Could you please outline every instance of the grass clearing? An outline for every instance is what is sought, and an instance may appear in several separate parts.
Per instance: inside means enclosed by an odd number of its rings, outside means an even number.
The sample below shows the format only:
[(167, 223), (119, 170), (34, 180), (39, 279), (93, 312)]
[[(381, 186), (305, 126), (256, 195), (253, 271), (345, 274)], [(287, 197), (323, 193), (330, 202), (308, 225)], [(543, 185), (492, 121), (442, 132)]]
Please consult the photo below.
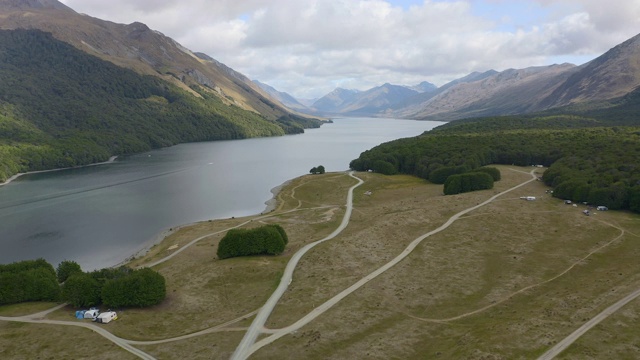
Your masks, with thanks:
[(130, 353), (90, 330), (71, 326), (64, 326), (40, 324), (31, 324), (0, 321), (0, 359), (23, 359), (27, 360), (38, 359), (72, 359), (87, 358), (104, 360), (117, 359), (138, 359), (138, 357)]

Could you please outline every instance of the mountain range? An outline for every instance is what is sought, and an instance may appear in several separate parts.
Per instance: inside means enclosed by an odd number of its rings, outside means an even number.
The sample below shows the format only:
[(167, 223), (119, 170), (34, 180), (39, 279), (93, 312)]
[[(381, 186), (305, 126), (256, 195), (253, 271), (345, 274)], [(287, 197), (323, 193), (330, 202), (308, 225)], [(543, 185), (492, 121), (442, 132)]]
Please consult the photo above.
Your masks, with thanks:
[(613, 99), (629, 93), (640, 85), (640, 34), (613, 48), (597, 58), (580, 66), (567, 63), (499, 71), (474, 72), (464, 77), (452, 81), (438, 88), (430, 83), (425, 87), (417, 87), (387, 84), (364, 91), (336, 89), (305, 108), (298, 106), (296, 110), (312, 114), (348, 116), (357, 115), (447, 121), (470, 117), (520, 114), (546, 110), (574, 104)]

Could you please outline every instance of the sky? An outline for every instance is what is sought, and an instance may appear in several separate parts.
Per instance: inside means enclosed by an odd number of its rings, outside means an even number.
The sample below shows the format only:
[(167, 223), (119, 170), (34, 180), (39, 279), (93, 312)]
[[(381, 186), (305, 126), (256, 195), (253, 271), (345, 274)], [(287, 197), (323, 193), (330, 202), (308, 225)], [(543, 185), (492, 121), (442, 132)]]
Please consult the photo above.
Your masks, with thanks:
[(591, 60), (624, 41), (640, 33), (640, 0), (634, 0), (108, 0), (60, 0), (75, 11), (106, 20), (127, 24), (138, 21), (172, 38), (194, 52), (202, 52), (253, 79), (270, 85), (299, 99), (320, 98), (337, 87), (364, 90), (384, 84), (415, 85), (425, 80), (439, 86), (475, 71), (501, 70), (565, 63), (580, 65)]

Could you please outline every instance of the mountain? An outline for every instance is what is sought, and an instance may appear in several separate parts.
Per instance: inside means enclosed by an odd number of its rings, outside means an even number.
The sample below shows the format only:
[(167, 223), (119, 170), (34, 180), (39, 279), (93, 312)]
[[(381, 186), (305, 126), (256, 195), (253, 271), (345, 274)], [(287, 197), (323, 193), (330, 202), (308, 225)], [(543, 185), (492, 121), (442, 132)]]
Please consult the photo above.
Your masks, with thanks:
[(151, 30), (144, 24), (137, 22), (127, 25), (114, 23), (78, 13), (55, 0), (0, 0), (0, 29), (36, 29), (52, 33), (55, 38), (68, 43), (81, 50), (123, 67), (130, 68), (141, 74), (156, 76), (198, 96), (192, 89), (193, 86), (200, 86), (227, 104), (236, 106), (259, 113), (269, 119), (274, 120), (289, 113), (284, 107), (274, 102), (256, 85), (243, 75), (208, 56), (192, 52), (170, 38), (157, 31)]
[(292, 96), (285, 92), (281, 92), (277, 90), (271, 86), (263, 83), (257, 80), (252, 81), (259, 86), (265, 92), (288, 108), (294, 110), (304, 112), (309, 110), (307, 106), (304, 105)]
[(313, 104), (313, 108), (321, 113), (325, 113), (357, 116), (371, 116), (383, 112), (393, 105), (410, 97), (417, 95), (419, 92), (404, 86), (394, 85), (388, 83), (365, 91), (347, 90), (338, 88), (321, 98)]
[(576, 67), (570, 64), (533, 67), (522, 69), (509, 69), (486, 76), (472, 75), (470, 79), (479, 78), (474, 81), (458, 81), (424, 101), (396, 111), (393, 115), (410, 118), (448, 121), (468, 117), (516, 114), (523, 113), (539, 109), (539, 102), (545, 98), (568, 77)]
[(395, 104), (385, 112), (389, 117), (399, 117), (414, 118), (415, 114), (421, 109), (423, 103), (436, 96), (444, 92), (451, 87), (458, 84), (471, 82), (480, 80), (498, 73), (494, 70), (490, 70), (482, 73), (478, 72), (474, 72), (463, 77), (452, 81), (439, 88), (437, 88), (432, 91), (426, 91), (406, 99)]
[(18, 172), (83, 165), (106, 160), (110, 156), (143, 151), (184, 142), (271, 136), (302, 132), (304, 127), (319, 127), (321, 122), (292, 113), (243, 75), (204, 54), (191, 52), (173, 40), (139, 23), (125, 25), (112, 23), (80, 14), (54, 0), (0, 0), (0, 112), (0, 182)]
[(551, 93), (541, 104), (541, 108), (551, 108), (576, 103), (598, 100), (612, 99), (629, 93), (640, 85), (640, 34), (611, 49), (601, 56), (582, 66)]
[(341, 108), (346, 104), (350, 102), (359, 92), (358, 90), (352, 90), (340, 88), (333, 89), (333, 91), (317, 100), (312, 104), (312, 108), (316, 111), (323, 113), (339, 113)]
[(420, 93), (431, 92), (437, 90), (438, 88), (437, 86), (429, 82), (425, 81), (424, 81), (419, 84), (412, 86), (405, 86), (408, 88), (412, 90), (416, 91)]
[(629, 93), (640, 86), (640, 34), (613, 48), (594, 60), (580, 66), (569, 64), (533, 67), (522, 69), (510, 69), (500, 72), (474, 73), (465, 78), (458, 79), (432, 92), (420, 94), (401, 103), (386, 113), (387, 116), (448, 121), (469, 117), (520, 114), (551, 109), (572, 104), (590, 107), (588, 103), (614, 99)]
[(375, 87), (366, 91), (360, 92), (356, 94), (348, 101), (343, 104), (340, 108), (340, 113), (351, 115), (366, 115), (381, 112), (400, 101), (418, 94), (418, 92), (407, 87), (386, 83), (381, 86)]

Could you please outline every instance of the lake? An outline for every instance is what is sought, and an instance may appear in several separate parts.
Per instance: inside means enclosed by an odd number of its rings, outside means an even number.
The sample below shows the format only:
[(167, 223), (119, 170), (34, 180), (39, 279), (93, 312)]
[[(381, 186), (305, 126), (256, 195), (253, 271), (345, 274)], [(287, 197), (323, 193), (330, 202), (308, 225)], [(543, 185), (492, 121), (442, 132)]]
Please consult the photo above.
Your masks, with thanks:
[(338, 118), (318, 129), (307, 129), (304, 134), (242, 140), (190, 143), (119, 158), (114, 163), (23, 176), (0, 188), (0, 264), (42, 257), (55, 266), (62, 260), (77, 261), (85, 271), (116, 265), (155, 242), (164, 230), (180, 225), (206, 220), (252, 215), (264, 211), (272, 189), (288, 180), (308, 173), (312, 167), (323, 165), (328, 172), (347, 170), (350, 161), (358, 157), (360, 153), (381, 143), (404, 137), (416, 136), (441, 124), (440, 122), (368, 118)]

